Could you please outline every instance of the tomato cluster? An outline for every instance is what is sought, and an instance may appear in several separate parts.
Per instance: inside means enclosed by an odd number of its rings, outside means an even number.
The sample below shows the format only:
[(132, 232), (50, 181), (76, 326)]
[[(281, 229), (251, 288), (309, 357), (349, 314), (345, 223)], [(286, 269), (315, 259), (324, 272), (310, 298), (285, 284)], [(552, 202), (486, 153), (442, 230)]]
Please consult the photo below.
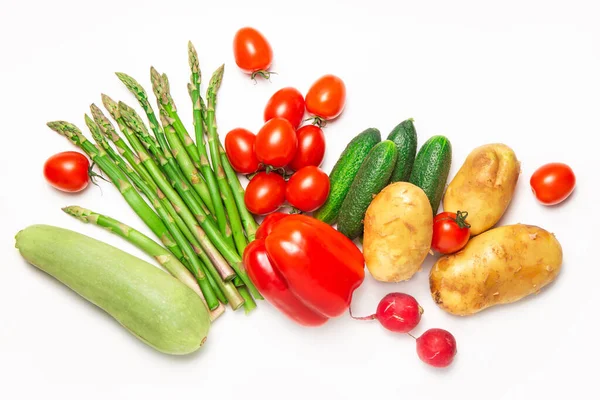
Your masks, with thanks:
[[(245, 202), (248, 209), (254, 214), (263, 215), (276, 211), (287, 201), (293, 207), (304, 212), (313, 212), (325, 202), (329, 193), (329, 178), (319, 167), (324, 159), (325, 151), (325, 136), (319, 123), (339, 116), (344, 107), (345, 93), (341, 97), (339, 89), (336, 96), (326, 93), (328, 82), (334, 82), (334, 86), (343, 83), (339, 78), (328, 75), (318, 80), (310, 89), (305, 99), (296, 88), (286, 87), (275, 92), (267, 103), (264, 112), (264, 124), (256, 135), (244, 128), (236, 128), (229, 132), (225, 139), (225, 150), (233, 168), (241, 174), (254, 174), (246, 190)], [(316, 124), (301, 126), (308, 104), (311, 104), (310, 112)]]

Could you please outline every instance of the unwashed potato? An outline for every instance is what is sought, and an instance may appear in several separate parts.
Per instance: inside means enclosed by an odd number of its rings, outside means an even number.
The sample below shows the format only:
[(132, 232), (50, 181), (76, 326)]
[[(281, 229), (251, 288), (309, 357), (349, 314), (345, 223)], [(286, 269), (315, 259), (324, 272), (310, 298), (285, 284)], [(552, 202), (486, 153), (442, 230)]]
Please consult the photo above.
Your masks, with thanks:
[(538, 292), (557, 277), (562, 263), (562, 248), (554, 235), (536, 226), (517, 224), (493, 229), (470, 240), (466, 247), (458, 253), (440, 258), (433, 267), (430, 273), (430, 288), (433, 299), (443, 309), (452, 314), (463, 316), (473, 314), (491, 306), (515, 302), (531, 294)]
[(433, 214), (428, 198), (421, 188), (407, 182), (397, 182), (386, 187), (375, 197), (366, 212), (364, 226), (363, 250), (367, 267), (374, 278), (379, 281), (392, 282), (407, 280), (413, 276), (420, 268), (430, 249), (432, 234)]
[(467, 222), (471, 225), (470, 232), (472, 236), (477, 235), (493, 227), (500, 219), (506, 210), (513, 196), (515, 188), (520, 172), (520, 164), (511, 148), (503, 144), (489, 144), (476, 148), (471, 152), (458, 172), (449, 185), (443, 199), (444, 211), (451, 212), (464, 211), (468, 212)]

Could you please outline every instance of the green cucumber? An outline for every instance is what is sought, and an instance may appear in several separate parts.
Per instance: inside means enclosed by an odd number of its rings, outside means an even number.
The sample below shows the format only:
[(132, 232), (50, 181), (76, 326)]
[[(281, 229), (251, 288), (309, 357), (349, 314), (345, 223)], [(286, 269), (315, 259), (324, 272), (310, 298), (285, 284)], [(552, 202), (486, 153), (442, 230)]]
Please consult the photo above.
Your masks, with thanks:
[(413, 123), (413, 119), (408, 119), (397, 125), (391, 132), (387, 138), (387, 140), (394, 142), (398, 150), (398, 155), (395, 167), (390, 179), (390, 183), (401, 181), (408, 181), (410, 177), (417, 150), (417, 134)]
[(409, 182), (421, 188), (426, 194), (429, 199), (434, 215), (436, 215), (444, 191), (450, 168), (452, 156), (452, 151), (449, 139), (443, 136), (434, 136), (429, 139), (420, 149), (416, 157), (411, 174)]
[(187, 354), (199, 349), (205, 341), (210, 327), (209, 313), (201, 298), (191, 289), (159, 268), (107, 244), (73, 231), (46, 225), (33, 225), (19, 232), (16, 237), (16, 247), (27, 261), (58, 280), (92, 303), (104, 310), (143, 342), (162, 352), (170, 354)]
[(341, 207), (338, 222), (338, 230), (350, 239), (354, 239), (362, 233), (365, 213), (372, 200), (388, 183), (391, 175), (394, 169), (398, 153), (396, 146), (392, 141), (387, 140), (378, 144), (371, 150), (361, 166), (355, 178)]
[(333, 224), (337, 220), (340, 208), (361, 165), (373, 147), (382, 140), (379, 130), (372, 128), (368, 128), (353, 139), (348, 144), (330, 173), (330, 193), (326, 203), (314, 213), (314, 217), (329, 224)]

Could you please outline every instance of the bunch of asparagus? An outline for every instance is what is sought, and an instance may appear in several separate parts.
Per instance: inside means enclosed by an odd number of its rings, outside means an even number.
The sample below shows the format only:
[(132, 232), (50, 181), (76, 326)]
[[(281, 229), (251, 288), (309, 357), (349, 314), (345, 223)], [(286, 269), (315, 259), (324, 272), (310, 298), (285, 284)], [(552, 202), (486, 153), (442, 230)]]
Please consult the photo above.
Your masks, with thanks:
[[(64, 121), (49, 122), (48, 126), (82, 149), (113, 183), (131, 207), (162, 242), (162, 246), (140, 232), (111, 218), (77, 206), (65, 207), (65, 212), (87, 223), (93, 223), (121, 236), (152, 256), (173, 275), (198, 292), (203, 298), (214, 320), (223, 313), (228, 303), (234, 311), (243, 306), (247, 314), (256, 307), (255, 299), (263, 299), (246, 274), (241, 257), (246, 246), (256, 236), (257, 224), (244, 205), (244, 190), (224, 151), (218, 136), (215, 111), (218, 90), (223, 77), (224, 67), (219, 67), (212, 76), (206, 92), (206, 102), (201, 95), (201, 73), (196, 50), (191, 42), (187, 45), (191, 77), (188, 89), (193, 104), (194, 142), (181, 120), (171, 94), (167, 76), (151, 68), (151, 80), (159, 111), (158, 118), (143, 87), (133, 78), (123, 73), (116, 74), (135, 97), (147, 116), (150, 132), (135, 110), (122, 102), (116, 102), (106, 95), (102, 95), (103, 105), (117, 125), (119, 132), (98, 106), (93, 103), (90, 107), (92, 117), (85, 115), (85, 121), (95, 142), (89, 141), (75, 125)], [(195, 281), (189, 279), (191, 273)]]

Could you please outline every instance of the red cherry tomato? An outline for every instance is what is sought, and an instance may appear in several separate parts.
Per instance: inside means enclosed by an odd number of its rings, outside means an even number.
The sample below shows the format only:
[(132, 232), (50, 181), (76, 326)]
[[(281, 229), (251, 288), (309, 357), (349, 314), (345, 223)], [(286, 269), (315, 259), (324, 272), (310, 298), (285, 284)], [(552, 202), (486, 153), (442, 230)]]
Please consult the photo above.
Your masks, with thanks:
[(305, 212), (311, 212), (315, 210), (325, 203), (329, 194), (330, 186), (329, 178), (326, 173), (314, 166), (308, 166), (299, 170), (291, 176), (287, 184), (286, 193), (286, 200), (294, 207)]
[(433, 232), (431, 248), (436, 251), (442, 254), (448, 254), (457, 252), (466, 245), (470, 237), (469, 225), (466, 221), (468, 213), (459, 211), (458, 213), (446, 212), (439, 213), (434, 219), (433, 226)]
[(253, 79), (256, 74), (260, 74), (268, 78), (268, 70), (271, 65), (273, 57), (273, 51), (268, 41), (260, 32), (253, 28), (249, 27), (245, 27), (238, 30), (234, 38), (233, 46), (235, 61), (239, 68), (244, 72), (252, 75)]
[(254, 152), (254, 145), (257, 137), (251, 132), (242, 128), (237, 128), (230, 131), (225, 138), (225, 148), (227, 156), (233, 168), (238, 172), (244, 174), (248, 174), (256, 172), (259, 168), (259, 162)]
[(296, 171), (306, 166), (320, 166), (323, 160), (325, 152), (325, 138), (322, 129), (315, 125), (306, 125), (297, 130), (296, 133), (298, 141), (298, 147), (294, 158), (289, 165), (290, 168)]
[(285, 198), (286, 182), (282, 176), (274, 172), (267, 173), (261, 172), (254, 176), (247, 186), (244, 199), (246, 206), (251, 213), (258, 215), (264, 215), (275, 211), (284, 204)]
[(537, 199), (541, 204), (548, 205), (554, 205), (563, 201), (568, 198), (575, 188), (576, 180), (574, 172), (568, 165), (561, 163), (550, 163), (541, 167), (531, 176), (530, 183), (532, 190)]
[(43, 170), (44, 176), (47, 182), (56, 189), (66, 192), (77, 192), (81, 191), (87, 187), (89, 183), (89, 174), (90, 164), (88, 160), (83, 154), (72, 151), (67, 151), (53, 155), (45, 162)]
[(258, 160), (266, 166), (270, 166), (276, 168), (280, 168), (284, 167), (291, 162), (295, 154), (297, 147), (297, 139), (296, 134), (290, 122), (285, 119), (279, 117), (275, 117), (264, 124), (258, 133), (255, 144), (255, 152)]
[(291, 87), (287, 87), (281, 89), (273, 94), (266, 105), (264, 113), (264, 121), (266, 122), (275, 117), (281, 117), (289, 121), (295, 129), (299, 126), (304, 115), (305, 109), (304, 99), (301, 93), (296, 89)]
[(325, 75), (317, 80), (311, 87), (308, 92), (305, 99), (307, 111), (323, 120), (330, 120), (339, 116), (344, 109), (346, 96), (346, 90), (344, 82), (336, 76), (332, 75)]

